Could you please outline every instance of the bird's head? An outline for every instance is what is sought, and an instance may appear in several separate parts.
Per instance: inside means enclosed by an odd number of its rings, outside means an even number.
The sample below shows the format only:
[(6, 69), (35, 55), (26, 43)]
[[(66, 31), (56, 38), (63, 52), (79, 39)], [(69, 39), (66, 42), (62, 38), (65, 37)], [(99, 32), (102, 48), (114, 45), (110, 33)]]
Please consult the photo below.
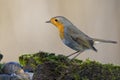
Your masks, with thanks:
[(63, 26), (66, 27), (72, 24), (69, 20), (62, 16), (55, 16), (57, 17), (53, 17), (48, 21), (45, 22), (47, 23), (51, 23), (57, 27), (59, 30), (61, 26), (62, 28)]
[(57, 17), (53, 17), (48, 21), (45, 22), (47, 23), (51, 23), (57, 27), (60, 33), (60, 36), (62, 40), (64, 37), (64, 32), (65, 28), (69, 26), (71, 24), (73, 24), (71, 22), (64, 17), (62, 16), (55, 16)]

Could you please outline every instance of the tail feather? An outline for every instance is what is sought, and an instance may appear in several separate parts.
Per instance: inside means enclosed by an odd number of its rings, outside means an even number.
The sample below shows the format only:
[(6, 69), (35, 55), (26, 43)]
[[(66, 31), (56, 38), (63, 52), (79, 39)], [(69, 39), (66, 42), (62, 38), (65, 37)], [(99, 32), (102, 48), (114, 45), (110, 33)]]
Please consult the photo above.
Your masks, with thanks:
[(97, 50), (93, 45), (92, 49), (97, 52)]
[(116, 44), (117, 42), (116, 41), (106, 40), (93, 38), (93, 41), (97, 43), (98, 42), (110, 43), (112, 43)]

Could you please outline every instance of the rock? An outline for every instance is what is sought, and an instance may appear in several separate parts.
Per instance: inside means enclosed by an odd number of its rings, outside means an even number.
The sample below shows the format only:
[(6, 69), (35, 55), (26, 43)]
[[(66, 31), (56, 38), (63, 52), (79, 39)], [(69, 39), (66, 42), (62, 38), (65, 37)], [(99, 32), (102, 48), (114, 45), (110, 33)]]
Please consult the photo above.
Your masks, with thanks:
[(61, 72), (65, 73), (63, 72), (67, 70), (62, 70), (65, 69), (61, 67), (63, 66), (58, 66), (60, 65), (55, 62), (46, 62), (42, 64), (37, 67), (35, 71), (33, 76), (33, 80), (63, 80), (61, 79), (57, 79), (60, 77), (61, 73), (59, 72)]
[(0, 80), (10, 80), (11, 76), (6, 74), (0, 74)]
[(30, 72), (24, 72), (29, 75), (29, 79), (32, 80), (33, 80), (33, 77), (34, 73)]
[(2, 68), (4, 74), (7, 74), (12, 75), (17, 74), (24, 73), (24, 72), (21, 65), (19, 63), (15, 62), (9, 62), (7, 63), (3, 66), (3, 70)]
[[(55, 76), (56, 77), (55, 75), (53, 78), (52, 72), (51, 74), (52, 68), (51, 70), (49, 66), (48, 68), (48, 65), (52, 67), (53, 69), (55, 66), (57, 66), (51, 63), (44, 63), (46, 64), (42, 64), (37, 67), (35, 72), (33, 76), (33, 80), (46, 80), (44, 79), (49, 80), (56, 80)], [(38, 76), (38, 74), (39, 74), (39, 75)], [(50, 77), (50, 75), (51, 75), (51, 76)]]
[(24, 77), (20, 75), (16, 75), (12, 76), (7, 74), (0, 74), (0, 80), (31, 80), (27, 78), (24, 78)]
[(93, 61), (86, 60), (86, 61), (80, 63), (75, 61), (69, 61), (69, 65), (67, 62), (67, 64), (63, 62), (49, 61), (39, 65), (36, 69), (33, 76), (33, 80), (120, 80), (120, 66), (116, 66), (109, 64), (101, 64), (97, 62)]
[(11, 75), (11, 80), (30, 80), (30, 78), (28, 74), (24, 73), (20, 74), (12, 76)]
[[(4, 65), (2, 70), (4, 74), (7, 74), (4, 76), (9, 76), (10, 78), (10, 80), (30, 80), (30, 78), (29, 74), (25, 73), (23, 69), (22, 68), (22, 67), (19, 63), (15, 62), (9, 62)], [(2, 77), (3, 78), (4, 78), (3, 74)], [(8, 78), (7, 80), (9, 80)], [(0, 78), (0, 80), (1, 80), (1, 79)]]
[(65, 56), (61, 55), (57, 55), (40, 52), (36, 54), (29, 54), (21, 56), (20, 57), (19, 59), (21, 64), (24, 66), (28, 66), (29, 67), (25, 67), (26, 71), (32, 71), (31, 67), (32, 68), (34, 68), (33, 70), (34, 74), (33, 76), (33, 80), (120, 80), (120, 66), (118, 66), (111, 64), (102, 64), (98, 62), (94, 61), (92, 61), (88, 59), (84, 61), (76, 59), (72, 60), (71, 60)]

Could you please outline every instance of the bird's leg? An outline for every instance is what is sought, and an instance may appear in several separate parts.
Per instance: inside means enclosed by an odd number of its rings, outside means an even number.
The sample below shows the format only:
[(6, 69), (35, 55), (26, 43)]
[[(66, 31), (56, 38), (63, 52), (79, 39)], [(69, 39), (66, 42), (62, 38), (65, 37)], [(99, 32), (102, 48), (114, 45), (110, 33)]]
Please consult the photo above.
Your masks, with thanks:
[(79, 52), (80, 51), (77, 51), (67, 56), (68, 57), (69, 57)]
[(78, 55), (80, 55), (81, 52), (78, 52), (78, 54), (74, 56), (71, 60), (75, 59)]

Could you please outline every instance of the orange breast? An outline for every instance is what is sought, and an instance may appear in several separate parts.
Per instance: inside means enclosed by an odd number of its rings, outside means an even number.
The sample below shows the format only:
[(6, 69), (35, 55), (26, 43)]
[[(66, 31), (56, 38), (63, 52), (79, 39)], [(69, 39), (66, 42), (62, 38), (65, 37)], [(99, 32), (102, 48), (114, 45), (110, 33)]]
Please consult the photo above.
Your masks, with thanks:
[(64, 39), (64, 26), (63, 25), (59, 23), (59, 24), (54, 25), (58, 28), (60, 37), (62, 39)]
[(59, 29), (60, 34), (60, 38), (63, 39), (64, 39), (64, 26), (63, 25), (59, 25), (58, 29)]

